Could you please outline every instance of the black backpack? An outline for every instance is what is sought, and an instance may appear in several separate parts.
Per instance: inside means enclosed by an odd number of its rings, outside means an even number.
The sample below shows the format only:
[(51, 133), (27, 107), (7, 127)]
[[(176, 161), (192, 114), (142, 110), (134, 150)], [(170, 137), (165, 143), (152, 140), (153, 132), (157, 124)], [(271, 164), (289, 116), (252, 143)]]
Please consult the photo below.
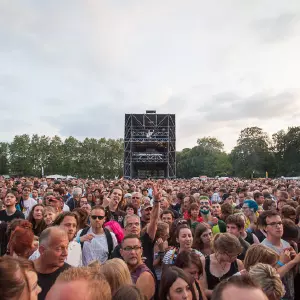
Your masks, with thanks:
[[(111, 254), (113, 250), (113, 240), (110, 231), (108, 229), (104, 228), (104, 232), (107, 240), (108, 248), (108, 259), (112, 258), (111, 257)], [(80, 237), (86, 235), (88, 232), (90, 228), (91, 227), (87, 227), (83, 229), (80, 234)], [(81, 250), (83, 247), (84, 242), (80, 242), (81, 246)]]

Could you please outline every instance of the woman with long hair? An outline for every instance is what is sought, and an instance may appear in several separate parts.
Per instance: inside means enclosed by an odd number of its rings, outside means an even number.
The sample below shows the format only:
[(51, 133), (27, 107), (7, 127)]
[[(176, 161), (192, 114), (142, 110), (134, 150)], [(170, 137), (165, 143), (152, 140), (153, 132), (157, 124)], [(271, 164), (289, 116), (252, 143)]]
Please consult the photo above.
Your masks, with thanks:
[(34, 205), (28, 216), (28, 221), (32, 223), (34, 235), (39, 237), (41, 233), (47, 226), (43, 217), (44, 209), (44, 205), (42, 204), (37, 204), (35, 205)]
[(175, 234), (176, 240), (178, 246), (173, 249), (169, 250), (165, 255), (163, 259), (163, 263), (171, 265), (175, 264), (176, 259), (179, 253), (183, 251), (192, 251), (199, 255), (200, 256), (204, 255), (203, 254), (197, 250), (193, 249), (192, 246), (193, 242), (193, 238), (191, 230), (187, 225), (181, 225), (179, 226), (178, 226)]
[(87, 227), (89, 222), (89, 216), (86, 210), (82, 208), (76, 208), (71, 212), (73, 212), (77, 215), (78, 219), (78, 230), (82, 229)]
[(103, 274), (105, 278), (108, 282), (110, 286), (112, 294), (113, 295), (118, 289), (124, 285), (128, 285), (132, 284), (132, 281), (130, 272), (127, 265), (123, 260), (117, 258), (113, 258), (115, 259), (108, 260), (103, 264), (98, 267), (101, 274)]
[(159, 300), (175, 300), (180, 299), (193, 300), (197, 300), (196, 295), (193, 284), (193, 280), (190, 275), (186, 274), (183, 270), (175, 266), (170, 266), (164, 270), (161, 280), (159, 294)]
[(213, 253), (212, 246), (211, 248), (211, 243), (213, 236), (211, 228), (209, 224), (205, 223), (199, 223), (196, 228), (194, 234), (193, 244), (193, 248), (199, 251), (205, 256), (207, 256)]
[(193, 283), (197, 298), (198, 299), (200, 300), (207, 299), (204, 292), (204, 289), (202, 288), (199, 280), (203, 273), (203, 268), (200, 257), (196, 253), (192, 252), (184, 251), (179, 254), (175, 263), (175, 267), (176, 266), (181, 269), (188, 274), (194, 279), (194, 283)]

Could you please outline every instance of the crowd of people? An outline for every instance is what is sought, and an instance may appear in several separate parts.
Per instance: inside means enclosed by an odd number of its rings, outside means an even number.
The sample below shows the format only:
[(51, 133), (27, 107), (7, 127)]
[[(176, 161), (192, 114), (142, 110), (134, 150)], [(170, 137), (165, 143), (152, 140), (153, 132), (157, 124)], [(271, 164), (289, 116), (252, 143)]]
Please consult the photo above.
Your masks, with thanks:
[(204, 299), (221, 300), (253, 299), (286, 300), (300, 299), (300, 255), (298, 251), (300, 243), (300, 182), (289, 180), (261, 179), (245, 180), (228, 178), (223, 180), (214, 179), (170, 180), (94, 180), (84, 179), (58, 180), (42, 178), (0, 178), (0, 298), (4, 300), (23, 300), (114, 299), (200, 300)]

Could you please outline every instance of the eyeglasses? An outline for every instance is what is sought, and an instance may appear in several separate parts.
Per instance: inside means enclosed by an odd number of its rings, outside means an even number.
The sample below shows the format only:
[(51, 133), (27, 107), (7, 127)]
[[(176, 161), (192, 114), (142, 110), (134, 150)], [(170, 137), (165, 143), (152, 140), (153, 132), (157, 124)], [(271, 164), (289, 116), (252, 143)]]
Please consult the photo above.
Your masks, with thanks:
[(126, 246), (128, 247), (124, 247), (123, 250), (129, 252), (133, 250), (136, 252), (142, 248), (141, 246), (136, 246), (130, 247), (132, 246)]
[(23, 189), (24, 192), (29, 192), (31, 190), (27, 189)]
[(278, 226), (282, 226), (284, 224), (281, 222), (273, 222), (265, 225), (269, 226), (267, 225), (274, 227), (276, 227), (278, 224)]
[(130, 197), (133, 199), (140, 199), (140, 197)]
[(93, 215), (90, 217), (94, 220), (98, 219), (101, 220), (105, 218), (105, 216), (97, 216)]

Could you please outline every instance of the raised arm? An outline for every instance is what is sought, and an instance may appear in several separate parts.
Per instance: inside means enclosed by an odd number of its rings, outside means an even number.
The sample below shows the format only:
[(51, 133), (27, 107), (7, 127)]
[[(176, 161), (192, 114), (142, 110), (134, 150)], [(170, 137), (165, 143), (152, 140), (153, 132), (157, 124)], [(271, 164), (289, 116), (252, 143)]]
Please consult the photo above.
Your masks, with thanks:
[(147, 232), (149, 236), (152, 240), (153, 241), (155, 237), (157, 229), (157, 224), (159, 217), (160, 210), (161, 194), (158, 189), (159, 188), (158, 185), (153, 185), (152, 190), (153, 188), (153, 208), (151, 212), (150, 221), (149, 225), (147, 227)]

